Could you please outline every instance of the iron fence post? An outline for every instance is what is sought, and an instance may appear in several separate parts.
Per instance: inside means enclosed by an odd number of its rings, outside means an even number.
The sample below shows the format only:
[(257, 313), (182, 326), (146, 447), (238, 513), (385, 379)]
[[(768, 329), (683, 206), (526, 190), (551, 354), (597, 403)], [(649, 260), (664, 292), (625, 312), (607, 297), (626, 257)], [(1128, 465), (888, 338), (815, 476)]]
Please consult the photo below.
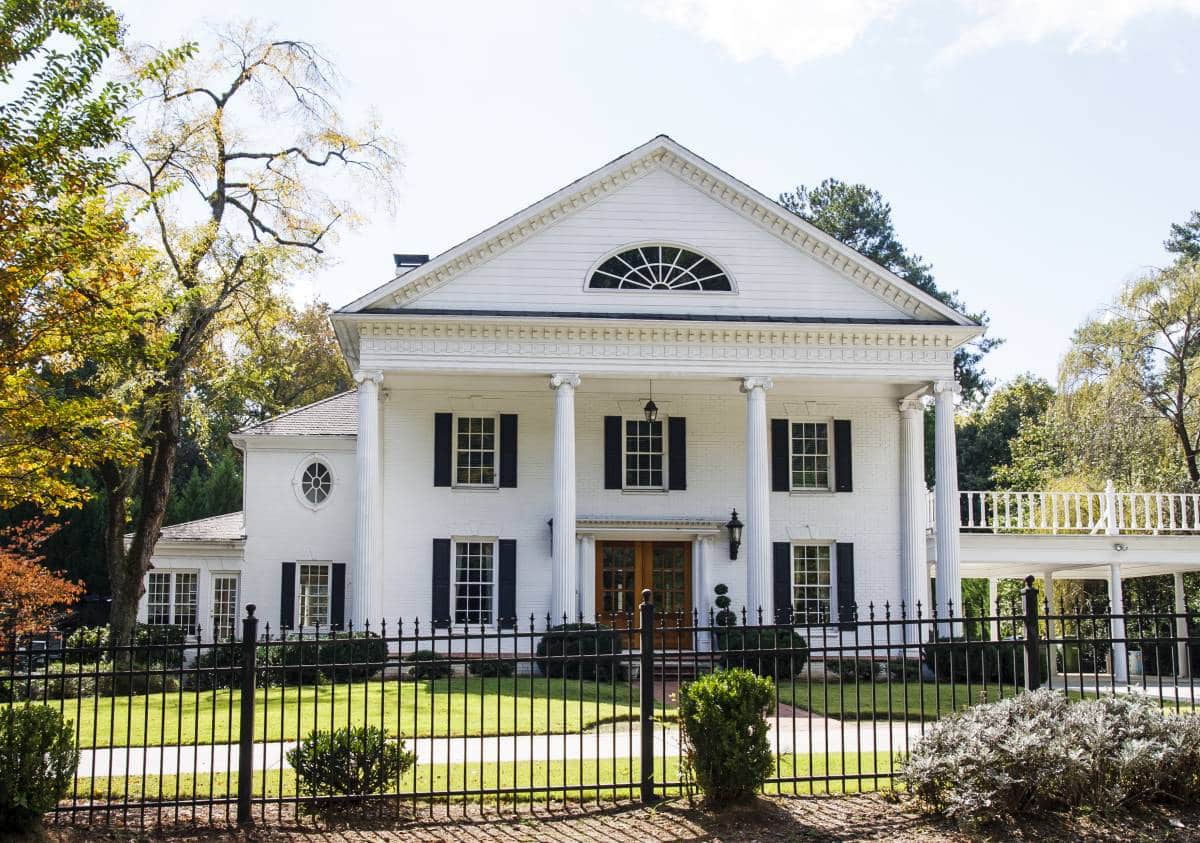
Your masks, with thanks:
[(1037, 590), (1034, 586), (1035, 580), (1034, 575), (1028, 575), (1025, 579), (1025, 585), (1021, 592), (1024, 603), (1024, 686), (1027, 691), (1036, 690), (1040, 685), (1040, 671), (1038, 665), (1039, 656), (1038, 651), (1039, 635)]
[(654, 653), (653, 649), (654, 609), (651, 590), (645, 589), (642, 593), (642, 602), (640, 606), (640, 665), (639, 674), (640, 692), (639, 696), (640, 710), (639, 724), (641, 741), (640, 760), (640, 797), (643, 802), (654, 802), (654, 744), (653, 723), (654, 719), (653, 678)]
[(251, 806), (253, 779), (253, 757), (256, 679), (256, 653), (258, 620), (254, 615), (256, 607), (253, 603), (246, 606), (247, 615), (243, 622), (241, 646), (241, 657), (242, 671), (240, 685), (240, 717), (237, 807), (237, 824), (244, 825), (252, 822)]

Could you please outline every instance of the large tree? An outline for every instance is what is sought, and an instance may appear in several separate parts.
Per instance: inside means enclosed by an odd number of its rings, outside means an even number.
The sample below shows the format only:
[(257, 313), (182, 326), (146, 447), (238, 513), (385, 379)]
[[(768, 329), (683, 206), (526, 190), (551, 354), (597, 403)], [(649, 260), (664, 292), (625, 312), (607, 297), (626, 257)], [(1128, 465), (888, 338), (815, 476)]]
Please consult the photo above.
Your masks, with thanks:
[(50, 513), (81, 502), (85, 494), (76, 482), (79, 467), (110, 458), (131, 458), (138, 444), (124, 413), (123, 384), (110, 378), (128, 354), (130, 328), (153, 313), (153, 304), (142, 299), (140, 253), (131, 242), (120, 210), (103, 194), (119, 163), (106, 149), (118, 138), (129, 87), (99, 80), (106, 57), (120, 46), (118, 18), (105, 4), (91, 0), (10, 0), (0, 4), (0, 85), (13, 96), (0, 104), (0, 509), (29, 502)]
[(1011, 445), (1022, 428), (1039, 423), (1054, 397), (1054, 390), (1045, 380), (1029, 374), (1024, 374), (993, 390), (984, 404), (958, 419), (957, 430), (959, 483), (961, 488), (973, 490), (988, 490), (996, 488), (997, 472), (1012, 462)]
[(120, 183), (141, 212), (136, 223), (157, 252), (152, 274), (168, 307), (161, 325), (166, 353), (148, 361), (146, 386), (131, 406), (144, 456), (138, 461), (106, 460), (98, 469), (106, 494), (105, 546), (112, 597), (110, 624), (113, 642), (129, 641), (143, 584), (166, 513), (183, 426), (185, 403), (207, 372), (200, 369), (227, 313), (254, 309), (258, 301), (278, 294), (288, 278), (317, 266), (336, 228), (355, 222), (355, 209), (372, 195), (389, 197), (395, 163), (393, 142), (371, 121), (354, 131), (337, 114), (334, 70), (312, 45), (249, 29), (223, 32), (209, 51), (192, 45), (171, 51), (143, 48), (130, 53), (131, 78), (140, 86), (141, 99), (123, 143), (131, 161)]
[(1186, 259), (1200, 260), (1200, 211), (1193, 211), (1188, 220), (1182, 223), (1171, 223), (1170, 235), (1164, 244), (1167, 251), (1177, 254)]
[[(930, 264), (903, 245), (896, 234), (890, 205), (879, 192), (862, 184), (850, 184), (830, 178), (811, 188), (802, 185), (780, 195), (779, 201), (786, 208), (920, 289), (987, 325), (987, 313), (972, 313), (956, 292), (941, 290), (935, 282)], [(982, 366), (983, 357), (1003, 341), (992, 337), (982, 337), (956, 351), (955, 371), (966, 402), (978, 402), (985, 396), (990, 385)]]

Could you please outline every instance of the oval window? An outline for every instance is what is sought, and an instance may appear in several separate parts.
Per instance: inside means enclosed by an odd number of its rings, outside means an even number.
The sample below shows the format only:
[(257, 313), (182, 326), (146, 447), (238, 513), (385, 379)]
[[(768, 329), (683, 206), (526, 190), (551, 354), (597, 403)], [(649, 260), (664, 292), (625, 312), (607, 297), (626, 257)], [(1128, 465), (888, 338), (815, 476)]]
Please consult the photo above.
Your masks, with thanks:
[(327, 499), (332, 489), (332, 474), (329, 468), (321, 461), (313, 461), (307, 465), (302, 474), (300, 483), (301, 493), (306, 501), (314, 505), (319, 505)]

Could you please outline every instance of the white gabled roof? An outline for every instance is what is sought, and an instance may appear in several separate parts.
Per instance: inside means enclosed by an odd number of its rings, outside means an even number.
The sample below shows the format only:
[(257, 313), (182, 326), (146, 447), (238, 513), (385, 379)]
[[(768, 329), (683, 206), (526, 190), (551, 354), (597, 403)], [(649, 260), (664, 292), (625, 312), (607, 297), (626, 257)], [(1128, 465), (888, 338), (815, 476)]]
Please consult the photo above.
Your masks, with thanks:
[(884, 301), (919, 320), (943, 321), (964, 326), (977, 326), (976, 322), (828, 235), (775, 202), (664, 135), (655, 138), (427, 262), (397, 277), (341, 309), (338, 313), (358, 313), (399, 307), (449, 282), (454, 277), (485, 262), (559, 220), (619, 189), (624, 183), (654, 169), (665, 169), (818, 261), (823, 262)]
[(231, 436), (311, 435), (332, 436), (357, 436), (357, 394), (355, 390), (350, 390), (289, 411), (234, 432)]

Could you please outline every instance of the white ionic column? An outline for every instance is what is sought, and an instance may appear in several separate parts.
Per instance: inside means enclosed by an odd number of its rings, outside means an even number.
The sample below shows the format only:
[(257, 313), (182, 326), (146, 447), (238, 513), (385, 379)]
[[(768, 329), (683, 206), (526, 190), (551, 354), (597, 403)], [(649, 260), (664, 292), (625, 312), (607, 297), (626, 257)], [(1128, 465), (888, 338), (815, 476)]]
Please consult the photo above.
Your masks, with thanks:
[(1177, 678), (1190, 678), (1190, 656), (1187, 645), (1188, 637), (1188, 627), (1186, 617), (1187, 610), (1184, 587), (1183, 572), (1175, 572), (1173, 576), (1174, 594), (1174, 612), (1177, 616), (1176, 621), (1177, 652), (1178, 666)]
[(357, 492), (351, 612), (347, 614), (347, 624), (352, 618), (356, 628), (361, 630), (368, 621), (373, 629), (378, 629), (382, 619), (382, 508), (380, 410), (379, 392), (383, 377), (382, 371), (356, 371), (354, 378), (358, 385), (358, 413), (356, 451)]
[(961, 616), (962, 610), (959, 531), (960, 517), (956, 456), (955, 401), (960, 389), (955, 381), (942, 381), (934, 384), (935, 402), (935, 470), (936, 476), (935, 497), (936, 543), (936, 607), (939, 617), (945, 617), (951, 600), (955, 616)]
[[(1039, 612), (1048, 611), (1052, 616), (1055, 612), (1053, 579), (1053, 571), (1046, 570), (1043, 575), (1043, 590), (1045, 600), (1044, 604), (1049, 610), (1039, 606)], [(1049, 658), (1049, 671), (1050, 679), (1058, 675), (1056, 655), (1058, 648), (1056, 644), (1048, 648)], [(1047, 638), (1052, 641), (1057, 640), (1055, 625), (1048, 617), (1046, 621)]]
[(1111, 621), (1111, 631), (1114, 642), (1112, 646), (1112, 674), (1115, 682), (1128, 682), (1128, 664), (1126, 650), (1124, 617), (1115, 617), (1124, 613), (1122, 581), (1120, 564), (1114, 563), (1109, 566), (1109, 580), (1108, 584), (1110, 603), (1110, 612), (1113, 617)]
[[(706, 579), (706, 546), (708, 539), (704, 536), (695, 536), (692, 543), (692, 577), (693, 607), (697, 626), (703, 627), (708, 625), (708, 609), (711, 604)], [(700, 651), (707, 651), (711, 649), (708, 639), (708, 633), (701, 632), (696, 635), (695, 647)], [(691, 625), (691, 621), (687, 621), (687, 625)]]
[(770, 377), (744, 377), (741, 387), (747, 398), (746, 433), (746, 474), (747, 494), (743, 549), (747, 573), (746, 606), (748, 617), (756, 619), (758, 610), (762, 608), (764, 620), (769, 623), (774, 616), (771, 579), (772, 569), (770, 547), (770, 481), (768, 469), (768, 438), (765, 393), (774, 386)]
[(927, 503), (924, 476), (924, 440), (923, 407), (920, 399), (905, 399), (899, 403), (900, 425), (900, 469), (901, 593), (907, 617), (916, 618), (918, 602), (923, 613), (929, 612), (928, 585), (928, 568), (926, 556)]
[(993, 619), (989, 622), (990, 628), (990, 640), (995, 641), (999, 641), (1000, 637), (1000, 628), (999, 611), (997, 606), (998, 594), (998, 579), (995, 577), (988, 577), (988, 606), (985, 614)]
[(576, 374), (554, 374), (550, 380), (550, 388), (555, 391), (555, 413), (552, 479), (553, 508), (552, 587), (550, 612), (553, 624), (561, 623), (564, 616), (572, 623), (576, 617), (578, 602), (576, 539), (575, 427), (574, 408), (574, 395), (581, 378)]

